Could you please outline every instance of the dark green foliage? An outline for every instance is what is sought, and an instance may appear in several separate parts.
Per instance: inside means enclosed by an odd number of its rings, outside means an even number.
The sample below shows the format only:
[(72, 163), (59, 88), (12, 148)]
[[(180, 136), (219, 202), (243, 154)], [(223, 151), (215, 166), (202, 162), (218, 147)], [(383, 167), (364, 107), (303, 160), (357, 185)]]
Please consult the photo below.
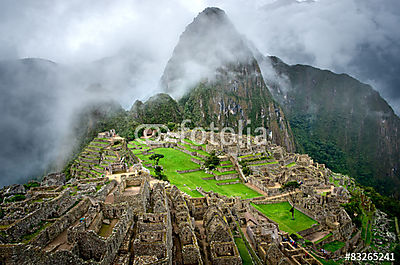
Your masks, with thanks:
[(359, 196), (354, 196), (353, 194), (353, 196), (348, 203), (342, 205), (352, 220), (353, 223), (359, 228), (361, 228), (362, 222), (361, 224), (362, 213), (363, 215), (360, 205), (360, 200)]
[(249, 167), (245, 166), (242, 168), (243, 175), (244, 174), (246, 176), (248, 176), (252, 173)]
[(313, 125), (310, 121), (310, 117), (306, 115), (297, 115), (291, 119), (291, 124), (292, 130), (296, 138), (297, 148), (300, 151), (306, 153), (319, 163), (325, 164), (329, 168), (335, 172), (339, 172), (343, 174), (349, 174), (349, 167), (346, 162), (347, 161), (347, 157), (346, 153), (341, 150), (333, 143), (329, 141), (324, 141), (313, 136)]
[(172, 131), (176, 129), (177, 128), (177, 124), (173, 122), (168, 122), (167, 126), (170, 131)]
[(206, 168), (213, 169), (220, 164), (220, 160), (216, 154), (215, 150), (210, 153), (210, 156), (206, 159), (204, 164)]
[(13, 202), (22, 201), (26, 199), (25, 195), (20, 194), (16, 194), (16, 195), (11, 196), (13, 197), (7, 198), (3, 201), (5, 202)]
[(380, 209), (386, 213), (391, 217), (398, 216), (396, 217), (400, 218), (400, 203), (397, 199), (390, 197), (382, 195), (375, 191), (375, 189), (371, 187), (362, 187), (364, 191), (364, 192), (372, 201), (376, 208)]
[(5, 214), (4, 215), (4, 211), (0, 206), (0, 219), (2, 219), (3, 218)]
[(160, 166), (156, 165), (154, 169), (155, 169), (156, 178), (161, 180), (168, 181), (168, 177), (164, 174), (163, 173), (163, 168)]
[(141, 123), (152, 124), (158, 124), (179, 123), (182, 121), (182, 117), (180, 109), (177, 102), (167, 94), (160, 93), (152, 97), (144, 103), (140, 101), (136, 101), (132, 107), (130, 111), (130, 116), (135, 120)]
[(163, 156), (165, 155), (159, 154), (154, 154), (149, 157), (150, 160), (154, 160), (156, 165), (158, 165), (160, 159), (165, 157)]
[(66, 165), (63, 169), (62, 171), (65, 175), (66, 179), (66, 181), (70, 180), (72, 178), (71, 174), (70, 169), (74, 162), (74, 161), (72, 158)]
[(400, 147), (400, 139), (396, 133), (400, 128), (400, 120), (381, 96), (369, 86), (358, 81), (345, 74), (338, 74), (303, 65), (287, 65), (277, 58), (272, 56), (271, 61), (276, 71), (287, 77), (290, 84), (285, 87), (287, 93), (280, 93), (275, 83), (270, 83), (271, 92), (285, 110), (297, 142), (298, 151), (307, 153), (317, 162), (325, 164), (334, 171), (350, 175), (364, 185), (373, 186), (381, 193), (400, 196)]
[(286, 191), (287, 191), (291, 192), (300, 187), (300, 184), (296, 181), (290, 181), (281, 186), (281, 190)]
[(41, 184), (35, 181), (31, 181), (31, 182), (24, 184), (25, 189), (29, 189), (33, 187), (39, 187), (40, 185)]
[(399, 261), (400, 259), (400, 244), (396, 244), (395, 248), (393, 250), (395, 260)]

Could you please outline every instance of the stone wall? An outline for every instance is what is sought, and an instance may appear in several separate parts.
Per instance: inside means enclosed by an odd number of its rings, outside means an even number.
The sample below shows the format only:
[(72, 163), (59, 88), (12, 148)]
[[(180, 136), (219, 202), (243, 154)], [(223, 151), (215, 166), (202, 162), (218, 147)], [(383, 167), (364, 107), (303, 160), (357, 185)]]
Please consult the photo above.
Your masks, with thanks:
[(107, 196), (117, 184), (117, 182), (116, 180), (112, 180), (111, 182), (105, 185), (104, 185), (96, 192), (95, 197), (99, 200), (104, 201)]
[(196, 152), (192, 152), (188, 150), (187, 151), (184, 147), (180, 148), (179, 149), (179, 145), (176, 147), (172, 147), (175, 149), (183, 152), (191, 156), (196, 156), (197, 154)]
[(225, 185), (228, 185), (237, 184), (241, 182), (238, 180), (230, 182), (219, 183), (217, 183), (215, 184), (221, 186)]
[(306, 237), (308, 235), (312, 234), (321, 230), (322, 229), (321, 225), (317, 224), (319, 225), (313, 225), (313, 226), (309, 228), (298, 232), (298, 234), (302, 236), (302, 237)]
[(197, 169), (182, 170), (176, 170), (177, 173), (188, 173), (202, 171), (202, 169), (200, 168), (195, 168)]
[(64, 231), (79, 219), (88, 209), (91, 204), (90, 200), (88, 198), (84, 198), (74, 207), (51, 225), (47, 227), (36, 237), (29, 242), (29, 244), (35, 246), (40, 247), (44, 247), (56, 238), (60, 234)]
[[(73, 241), (77, 242), (77, 246), (81, 257), (85, 259), (93, 259), (97, 261), (101, 261), (100, 264), (109, 264), (113, 261), (118, 250), (125, 237), (126, 234), (132, 224), (133, 216), (133, 210), (125, 204), (125, 210), (116, 224), (113, 229), (111, 235), (106, 238), (100, 236), (91, 230), (87, 231), (81, 231), (73, 229), (69, 231), (68, 236)], [(121, 211), (121, 206), (115, 206), (118, 208), (114, 210), (110, 209), (114, 206), (107, 205), (103, 205), (107, 217), (117, 217), (119, 212)]]
[(22, 236), (33, 232), (32, 230), (36, 228), (43, 220), (48, 219), (54, 217), (59, 217), (65, 212), (76, 202), (76, 198), (73, 198), (70, 194), (69, 190), (65, 190), (62, 194), (53, 199), (53, 200), (42, 203), (40, 208), (30, 213), (23, 218), (17, 221), (5, 230), (3, 230), (6, 235), (6, 239), (10, 242), (16, 241), (20, 241)]
[(203, 161), (199, 159), (197, 159), (193, 157), (192, 156), (191, 161), (197, 164), (202, 165), (203, 163)]
[(218, 167), (216, 168), (218, 172), (222, 173), (224, 172), (231, 171), (235, 170), (235, 168), (232, 164), (232, 166), (226, 167)]
[(237, 173), (227, 174), (222, 175), (218, 175), (214, 173), (213, 174), (215, 178), (215, 180), (225, 180), (238, 178), (238, 174)]

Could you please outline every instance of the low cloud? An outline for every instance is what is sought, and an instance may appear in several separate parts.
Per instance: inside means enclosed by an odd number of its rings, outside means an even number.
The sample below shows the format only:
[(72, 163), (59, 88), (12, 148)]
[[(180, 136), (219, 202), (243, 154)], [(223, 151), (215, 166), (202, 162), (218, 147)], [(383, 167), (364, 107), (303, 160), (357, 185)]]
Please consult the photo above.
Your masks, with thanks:
[[(245, 35), (263, 55), (276, 55), (289, 64), (303, 63), (339, 72), (346, 72), (374, 86), (392, 106), (400, 114), (400, 92), (397, 87), (400, 83), (400, 32), (398, 28), (400, 21), (400, 3), (395, 0), (388, 0), (383, 3), (371, 0), (325, 0), (311, 1), (277, 0), (230, 1), (184, 0), (158, 1), (121, 0), (115, 1), (97, 0), (81, 1), (43, 0), (35, 1), (25, 0), (19, 1), (5, 0), (0, 2), (0, 80), (1, 96), (0, 133), (2, 137), (0, 157), (1, 186), (35, 174), (42, 174), (46, 164), (59, 154), (61, 139), (70, 133), (71, 120), (76, 110), (95, 100), (116, 100), (128, 109), (135, 99), (145, 99), (160, 91), (159, 81), (180, 35), (197, 14), (208, 6), (217, 6), (224, 10), (239, 32)], [(44, 58), (57, 63), (42, 62), (47, 69), (44, 77), (37, 73), (32, 76), (21, 64), (14, 63), (18, 58)], [(202, 66), (195, 61), (188, 67), (188, 85)], [(15, 147), (25, 152), (15, 153)]]

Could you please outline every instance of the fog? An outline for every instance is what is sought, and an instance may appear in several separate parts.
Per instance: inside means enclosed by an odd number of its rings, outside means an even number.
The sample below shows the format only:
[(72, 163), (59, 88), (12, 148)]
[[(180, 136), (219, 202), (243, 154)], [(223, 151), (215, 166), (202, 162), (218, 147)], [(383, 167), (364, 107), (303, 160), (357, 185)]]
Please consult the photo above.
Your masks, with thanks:
[[(144, 100), (161, 90), (159, 86), (161, 77), (181, 34), (196, 15), (208, 6), (217, 6), (224, 10), (239, 32), (247, 39), (264, 55), (276, 55), (289, 64), (308, 64), (337, 72), (345, 72), (375, 87), (392, 106), (396, 113), (400, 113), (400, 93), (397, 87), (400, 83), (400, 61), (399, 50), (400, 34), (398, 30), (400, 5), (396, 0), (388, 0), (383, 3), (371, 0), (325, 0), (313, 1), (277, 0), (229, 1), (181, 0), (161, 1), (119, 0), (115, 1), (95, 0), (84, 1), (40, 0), (36, 1), (24, 0), (19, 1), (3, 0), (0, 4), (0, 89), (2, 93), (0, 111), (0, 186), (20, 181), (43, 174), (49, 163), (57, 161), (60, 168), (74, 141), (70, 128), (76, 112), (92, 101), (116, 100), (126, 109), (137, 99)], [(186, 87), (196, 79), (199, 72), (208, 71), (195, 62), (184, 66), (189, 74), (176, 96), (180, 96)], [(220, 43), (226, 43), (227, 39), (220, 35)], [(24, 58), (41, 58), (45, 60), (22, 60)]]

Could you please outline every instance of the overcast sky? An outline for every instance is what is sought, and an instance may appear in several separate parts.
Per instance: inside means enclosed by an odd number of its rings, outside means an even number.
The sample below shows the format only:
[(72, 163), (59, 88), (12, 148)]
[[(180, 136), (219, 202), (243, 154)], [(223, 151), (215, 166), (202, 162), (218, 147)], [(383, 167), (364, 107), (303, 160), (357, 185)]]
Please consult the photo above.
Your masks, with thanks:
[(240, 0), (218, 1), (196, 0), (118, 0), (114, 1), (98, 0), (18, 0), (1, 0), (0, 5), (0, 60), (33, 57), (45, 58), (59, 63), (71, 65), (98, 60), (121, 52), (151, 55), (153, 64), (148, 69), (146, 78), (137, 84), (136, 91), (141, 89), (152, 92), (144, 82), (159, 79), (166, 63), (171, 54), (180, 34), (191, 20), (207, 6), (216, 6), (224, 9), (239, 31), (252, 41), (263, 54), (277, 56), (291, 64), (308, 64), (337, 72), (345, 72), (375, 87), (392, 106), (400, 114), (400, 91), (397, 87), (400, 83), (400, 15), (400, 0), (321, 0), (317, 1), (273, 0)]

